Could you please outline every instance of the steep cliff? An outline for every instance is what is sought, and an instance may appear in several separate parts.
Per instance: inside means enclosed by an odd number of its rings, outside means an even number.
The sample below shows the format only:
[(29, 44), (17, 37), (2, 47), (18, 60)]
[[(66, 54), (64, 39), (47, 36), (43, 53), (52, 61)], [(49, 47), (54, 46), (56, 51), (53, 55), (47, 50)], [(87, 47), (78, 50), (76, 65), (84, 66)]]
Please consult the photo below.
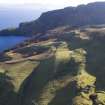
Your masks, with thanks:
[(51, 29), (53, 29), (57, 27), (62, 26), (68, 25), (72, 27), (77, 27), (86, 25), (90, 25), (105, 24), (105, 2), (98, 2), (94, 3), (91, 3), (86, 5), (82, 5), (75, 7), (69, 7), (62, 9), (58, 10), (50, 11), (44, 13), (36, 20), (31, 22), (21, 23), (18, 28), (9, 30), (2, 30), (0, 33), (0, 35), (22, 35), (29, 36), (43, 33), (43, 34), (47, 31)]

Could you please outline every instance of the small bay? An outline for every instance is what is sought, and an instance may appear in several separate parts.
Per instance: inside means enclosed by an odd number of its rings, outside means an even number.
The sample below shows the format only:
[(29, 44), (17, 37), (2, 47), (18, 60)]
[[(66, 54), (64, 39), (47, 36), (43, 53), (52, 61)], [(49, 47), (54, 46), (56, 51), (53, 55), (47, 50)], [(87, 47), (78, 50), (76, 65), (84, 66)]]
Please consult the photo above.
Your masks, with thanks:
[(20, 43), (26, 39), (27, 39), (27, 37), (19, 36), (0, 36), (0, 52), (4, 51), (5, 50), (9, 49)]

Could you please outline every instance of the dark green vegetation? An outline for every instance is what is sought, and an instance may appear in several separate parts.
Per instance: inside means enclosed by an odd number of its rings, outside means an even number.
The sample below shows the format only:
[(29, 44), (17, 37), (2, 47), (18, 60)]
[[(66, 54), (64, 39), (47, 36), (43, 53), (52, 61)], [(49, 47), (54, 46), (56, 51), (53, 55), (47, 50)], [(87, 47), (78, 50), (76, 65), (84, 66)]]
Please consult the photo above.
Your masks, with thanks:
[(45, 34), (46, 40), (43, 42), (41, 37), (37, 40), (33, 38), (19, 45), (15, 48), (11, 49), (11, 50), (1, 54), (0, 65), (0, 89), (1, 93), (0, 98), (2, 105), (9, 105), (36, 105), (36, 103), (39, 105), (93, 105), (99, 102), (103, 105), (105, 105), (105, 66), (104, 68), (105, 62), (104, 63), (105, 57), (105, 30), (104, 26), (84, 27), (72, 29), (68, 26), (60, 27), (49, 31)]
[(42, 14), (40, 18), (35, 21), (27, 23), (21, 23), (18, 29), (4, 30), (1, 33), (4, 35), (8, 35), (12, 33), (16, 35), (20, 34), (21, 35), (36, 35), (31, 38), (23, 43), (22, 43), (11, 49), (0, 54), (0, 105), (60, 105), (105, 105), (105, 45), (105, 25), (101, 25), (105, 23), (105, 2), (101, 3), (94, 3), (86, 5), (82, 5), (77, 7), (70, 7), (60, 10), (51, 11), (46, 13)]
[(36, 20), (31, 22), (21, 23), (18, 28), (14, 29), (1, 30), (0, 35), (22, 35), (29, 36), (38, 34), (42, 34), (42, 35), (47, 31), (51, 29), (53, 29), (57, 27), (62, 26), (68, 25), (72, 27), (78, 27), (86, 25), (90, 25), (105, 24), (105, 2), (97, 2), (95, 3), (91, 3), (87, 5), (81, 5), (77, 7), (68, 7), (63, 9), (51, 11), (44, 13)]

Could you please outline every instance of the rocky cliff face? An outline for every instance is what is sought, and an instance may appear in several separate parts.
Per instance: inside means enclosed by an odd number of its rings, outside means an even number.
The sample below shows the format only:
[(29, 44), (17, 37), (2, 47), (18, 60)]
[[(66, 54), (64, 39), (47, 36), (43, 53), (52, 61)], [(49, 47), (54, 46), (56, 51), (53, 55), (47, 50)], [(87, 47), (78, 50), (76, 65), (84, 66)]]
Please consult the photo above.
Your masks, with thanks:
[(31, 22), (21, 23), (17, 29), (11, 30), (4, 30), (0, 32), (0, 35), (29, 35), (27, 36), (31, 35), (35, 35), (39, 33), (44, 33), (49, 30), (60, 26), (71, 25), (69, 26), (77, 27), (86, 25), (90, 25), (105, 24), (105, 2), (97, 2), (95, 3), (91, 3), (87, 5), (81, 5), (77, 7), (68, 7), (63, 9), (51, 11), (44, 13), (36, 20)]
[[(77, 26), (75, 27), (86, 25), (102, 24), (104, 24), (105, 22), (105, 17), (104, 19), (105, 15), (104, 15), (105, 13), (105, 3), (92, 3), (94, 4), (83, 5), (76, 7), (70, 7), (59, 10), (51, 11), (47, 12), (42, 14), (38, 20), (35, 21), (37, 22), (32, 24), (32, 25), (30, 24), (29, 26), (31, 25), (31, 27), (33, 25), (34, 30), (36, 27), (34, 29), (34, 24), (35, 26), (37, 25), (38, 30), (39, 28), (39, 32), (44, 31), (55, 28), (56, 27), (68, 25), (73, 26)], [(20, 26), (22, 27), (22, 23)], [(25, 23), (23, 26), (24, 28)], [(28, 24), (26, 24), (27, 26), (28, 27)]]

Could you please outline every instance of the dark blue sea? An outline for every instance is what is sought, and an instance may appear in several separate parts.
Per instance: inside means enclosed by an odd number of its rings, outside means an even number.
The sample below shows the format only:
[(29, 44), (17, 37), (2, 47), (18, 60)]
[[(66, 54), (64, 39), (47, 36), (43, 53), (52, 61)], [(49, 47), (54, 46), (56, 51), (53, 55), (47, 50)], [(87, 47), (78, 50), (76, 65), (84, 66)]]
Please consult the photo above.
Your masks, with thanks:
[(17, 44), (18, 44), (28, 38), (21, 36), (4, 36), (6, 37), (0, 36), (0, 52), (1, 52), (8, 49), (13, 47)]

